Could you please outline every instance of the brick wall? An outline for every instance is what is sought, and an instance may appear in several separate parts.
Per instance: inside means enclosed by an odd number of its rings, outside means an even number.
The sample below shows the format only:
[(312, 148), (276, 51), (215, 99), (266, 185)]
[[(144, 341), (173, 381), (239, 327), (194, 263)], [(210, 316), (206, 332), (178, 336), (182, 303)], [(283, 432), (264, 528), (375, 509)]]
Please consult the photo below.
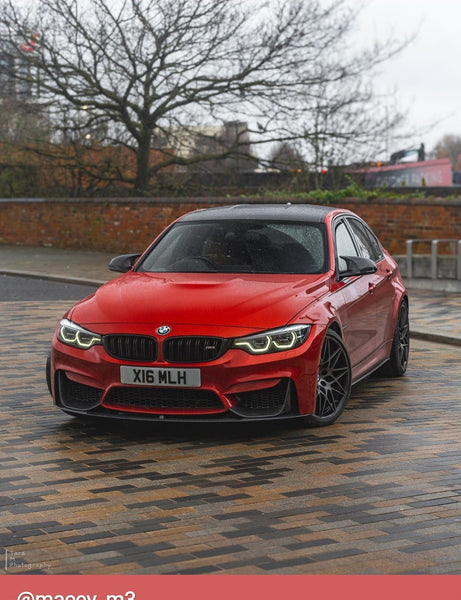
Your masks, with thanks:
[[(27, 246), (50, 246), (58, 248), (81, 248), (107, 251), (117, 253), (141, 251), (168, 224), (177, 217), (194, 209), (245, 202), (249, 200), (240, 198), (195, 198), (157, 199), (84, 199), (78, 200), (0, 199), (0, 244), (17, 244)], [(449, 198), (346, 199), (339, 200), (335, 205), (353, 210), (369, 223), (384, 244), (392, 253), (401, 254), (405, 252), (405, 240), (411, 238), (431, 239), (436, 238), (452, 238), (461, 239), (461, 197)], [(284, 198), (280, 201), (300, 202), (295, 199)], [(251, 202), (265, 202), (263, 197)], [(265, 200), (274, 203), (274, 198)]]

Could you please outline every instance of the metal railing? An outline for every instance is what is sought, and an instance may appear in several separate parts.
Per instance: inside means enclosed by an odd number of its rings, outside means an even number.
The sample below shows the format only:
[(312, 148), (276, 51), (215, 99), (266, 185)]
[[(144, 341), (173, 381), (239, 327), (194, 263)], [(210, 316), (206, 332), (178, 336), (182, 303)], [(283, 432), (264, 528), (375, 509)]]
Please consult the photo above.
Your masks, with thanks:
[[(406, 257), (407, 277), (412, 278), (415, 276), (414, 271), (414, 256), (418, 256), (414, 252), (414, 246), (417, 244), (429, 244), (431, 249), (430, 256), (430, 275), (431, 279), (438, 279), (440, 256), (447, 256), (456, 260), (455, 278), (461, 281), (461, 240), (453, 239), (437, 239), (433, 240), (423, 239), (411, 239), (406, 241)], [(442, 255), (439, 254), (439, 247), (441, 243), (449, 247), (451, 253), (446, 253)]]

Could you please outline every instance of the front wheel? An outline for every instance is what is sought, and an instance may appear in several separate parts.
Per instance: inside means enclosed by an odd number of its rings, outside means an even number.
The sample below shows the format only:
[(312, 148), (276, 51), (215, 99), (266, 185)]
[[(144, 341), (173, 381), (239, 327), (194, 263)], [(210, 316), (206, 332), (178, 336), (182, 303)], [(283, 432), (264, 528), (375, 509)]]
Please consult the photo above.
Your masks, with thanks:
[(315, 426), (324, 426), (333, 423), (343, 411), (349, 398), (351, 389), (351, 368), (348, 353), (340, 336), (330, 329), (326, 334), (322, 348), (318, 374), (315, 413), (307, 418), (308, 424)]

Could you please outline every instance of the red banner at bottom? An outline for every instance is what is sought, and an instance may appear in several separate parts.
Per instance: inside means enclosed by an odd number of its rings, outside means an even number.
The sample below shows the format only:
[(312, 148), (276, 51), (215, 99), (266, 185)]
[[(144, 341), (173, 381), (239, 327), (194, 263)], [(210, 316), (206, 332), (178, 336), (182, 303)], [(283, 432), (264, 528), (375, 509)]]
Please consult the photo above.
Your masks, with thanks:
[(232, 600), (254, 599), (275, 600), (284, 600), (288, 598), (317, 598), (321, 600), (394, 600), (399, 599), (436, 600), (439, 596), (446, 600), (461, 599), (461, 575), (444, 575), (440, 576), (424, 575), (363, 575), (328, 576), (320, 575), (189, 575), (185, 576), (157, 575), (139, 575), (92, 576), (82, 575), (59, 576), (37, 575), (23, 576), (7, 575), (0, 578), (1, 600)]

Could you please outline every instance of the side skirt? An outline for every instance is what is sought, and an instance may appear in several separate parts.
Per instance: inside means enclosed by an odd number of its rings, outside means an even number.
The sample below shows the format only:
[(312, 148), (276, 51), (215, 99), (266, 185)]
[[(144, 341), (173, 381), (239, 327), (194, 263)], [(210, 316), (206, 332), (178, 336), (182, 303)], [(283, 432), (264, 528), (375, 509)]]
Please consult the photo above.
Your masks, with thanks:
[(352, 385), (355, 385), (365, 379), (372, 375), (372, 374), (378, 370), (385, 364), (389, 361), (389, 358), (386, 358), (376, 365), (364, 373), (361, 374), (357, 379), (353, 379), (352, 381)]

